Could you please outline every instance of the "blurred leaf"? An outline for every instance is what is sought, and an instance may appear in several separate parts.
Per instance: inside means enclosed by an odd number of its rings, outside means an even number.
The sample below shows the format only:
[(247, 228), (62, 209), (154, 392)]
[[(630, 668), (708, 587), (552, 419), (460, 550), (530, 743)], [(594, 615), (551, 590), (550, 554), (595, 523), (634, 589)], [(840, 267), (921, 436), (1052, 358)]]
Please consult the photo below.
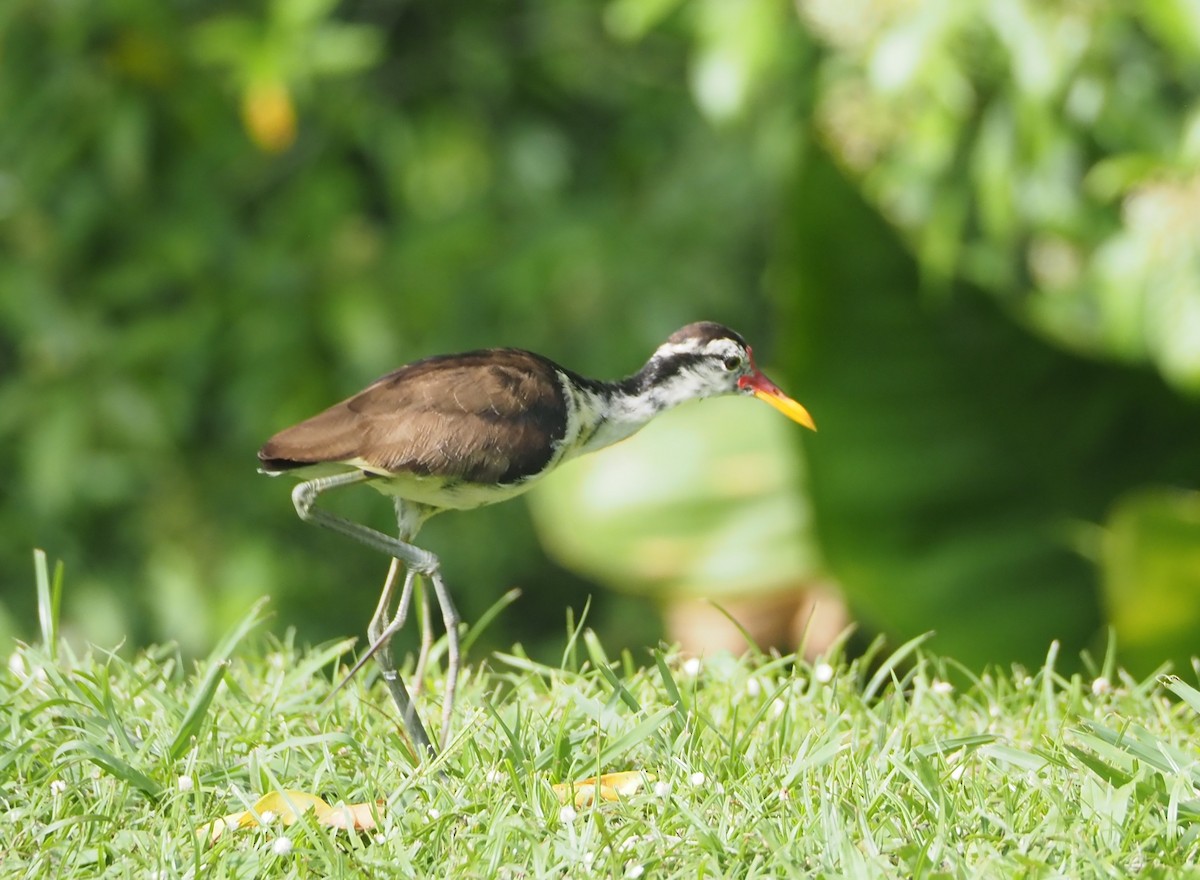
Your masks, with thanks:
[(1183, 669), (1197, 652), (1196, 633), (1200, 631), (1200, 493), (1165, 489), (1144, 488), (1123, 495), (1113, 507), (1105, 527), (1103, 562), (1104, 600), (1123, 660), (1134, 674), (1145, 674), (1167, 661)]
[(1200, 55), (1200, 6), (1189, 0), (1157, 0), (1153, 3), (1141, 4), (1135, 7), (1138, 16), (1153, 33), (1174, 51), (1179, 58), (1190, 61)]
[(317, 23), (332, 14), (339, 4), (340, 0), (271, 0), (269, 11), (272, 22), (285, 27), (300, 28)]
[(610, 0), (605, 11), (604, 21), (610, 32), (620, 39), (627, 40), (635, 40), (640, 39), (683, 4), (683, 0)]
[(200, 63), (234, 67), (253, 51), (261, 37), (261, 29), (254, 21), (242, 15), (220, 15), (192, 27), (190, 45)]
[(802, 476), (795, 450), (800, 428), (754, 400), (736, 397), (710, 400), (665, 414), (627, 441), (598, 455), (582, 457), (566, 466), (532, 492), (529, 498), (537, 526), (548, 550), (564, 563), (617, 589), (666, 596), (716, 597), (789, 588), (812, 577), (819, 569), (808, 510), (801, 492)]
[[(822, 82), (815, 115), (827, 145), (854, 173), (858, 187), (899, 231), (920, 264), (922, 284), (939, 291), (964, 280), (999, 300), (1063, 347), (1113, 359), (1152, 362), (1169, 381), (1195, 394), (1200, 387), (1200, 287), (1196, 249), (1195, 142), (1193, 95), (1200, 83), (1195, 49), (1200, 43), (1200, 11), (1190, 0), (1127, 6), (1048, 4), (1025, 0), (969, 0), (904, 7), (881, 0), (865, 0), (848, 10), (821, 0), (799, 0), (800, 15), (830, 47), (820, 61)], [(1128, 209), (1151, 184), (1165, 209), (1162, 224), (1148, 229), (1144, 213)]]
[(381, 33), (375, 27), (339, 24), (324, 26), (314, 33), (309, 58), (313, 72), (319, 74), (344, 75), (368, 68), (379, 59), (384, 45)]
[(1100, 634), (1099, 573), (1089, 559), (1090, 523), (1099, 522), (1118, 495), (1150, 480), (1186, 482), (1200, 467), (1200, 452), (1190, 438), (1200, 435), (1200, 413), (1145, 372), (1121, 370), (1065, 354), (1025, 331), (984, 298), (963, 293), (937, 303), (917, 297), (917, 266), (868, 207), (848, 196), (849, 183), (814, 149), (798, 178), (791, 222), (780, 240), (777, 276), (788, 334), (786, 380), (820, 420), (821, 433), (805, 439), (814, 514), (828, 566), (861, 621), (901, 642), (933, 629), (929, 647), (977, 669), (990, 662), (1020, 662), (1039, 667), (1052, 640), (1061, 640), (1061, 657), (1073, 657)]

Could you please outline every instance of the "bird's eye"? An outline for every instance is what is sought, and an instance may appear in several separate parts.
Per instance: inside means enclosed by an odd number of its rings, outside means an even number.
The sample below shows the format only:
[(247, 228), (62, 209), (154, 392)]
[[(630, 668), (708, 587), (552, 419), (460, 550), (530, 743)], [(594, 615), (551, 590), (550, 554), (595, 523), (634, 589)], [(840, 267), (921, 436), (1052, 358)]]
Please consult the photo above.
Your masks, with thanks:
[(723, 367), (728, 371), (733, 371), (739, 368), (743, 365), (744, 361), (742, 357), (738, 355), (729, 355), (723, 359)]

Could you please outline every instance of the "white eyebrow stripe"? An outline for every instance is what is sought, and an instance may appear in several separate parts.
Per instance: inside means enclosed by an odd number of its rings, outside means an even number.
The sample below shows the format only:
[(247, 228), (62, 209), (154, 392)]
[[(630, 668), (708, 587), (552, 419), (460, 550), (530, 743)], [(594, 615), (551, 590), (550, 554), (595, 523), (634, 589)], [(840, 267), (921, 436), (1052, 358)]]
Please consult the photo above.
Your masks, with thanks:
[(684, 342), (665, 344), (659, 347), (655, 353), (659, 357), (669, 356), (677, 354), (684, 354), (697, 353), (701, 350), (698, 344), (698, 340), (691, 339)]

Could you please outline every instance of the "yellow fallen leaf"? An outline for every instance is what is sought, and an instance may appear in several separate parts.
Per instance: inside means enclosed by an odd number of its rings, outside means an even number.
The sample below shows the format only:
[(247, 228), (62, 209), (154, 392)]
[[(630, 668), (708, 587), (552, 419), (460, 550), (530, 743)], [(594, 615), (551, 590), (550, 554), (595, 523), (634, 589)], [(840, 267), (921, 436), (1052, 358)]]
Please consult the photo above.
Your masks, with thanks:
[(560, 802), (565, 804), (572, 800), (577, 808), (593, 804), (597, 794), (597, 783), (600, 798), (605, 801), (616, 801), (633, 795), (640, 789), (644, 782), (654, 781), (655, 776), (639, 771), (621, 771), (588, 778), (570, 783), (562, 783), (551, 785)]
[(261, 827), (277, 821), (286, 827), (295, 823), (302, 816), (311, 811), (319, 824), (331, 827), (356, 830), (372, 830), (377, 826), (371, 811), (374, 805), (367, 803), (331, 806), (318, 796), (297, 790), (272, 791), (261, 797), (250, 810), (235, 812), (199, 827), (196, 833), (214, 842), (227, 832), (252, 827)]
[(370, 803), (347, 804), (341, 803), (334, 805), (326, 816), (321, 819), (322, 824), (332, 827), (362, 831), (373, 830), (378, 826), (371, 811), (377, 807), (381, 808), (384, 802), (379, 801), (374, 804)]

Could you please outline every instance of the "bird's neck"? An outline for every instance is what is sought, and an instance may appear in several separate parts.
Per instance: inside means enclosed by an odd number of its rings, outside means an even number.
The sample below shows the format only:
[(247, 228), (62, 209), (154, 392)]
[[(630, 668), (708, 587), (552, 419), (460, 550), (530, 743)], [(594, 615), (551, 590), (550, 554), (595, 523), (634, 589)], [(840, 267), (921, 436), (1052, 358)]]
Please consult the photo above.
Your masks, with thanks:
[(677, 373), (664, 378), (652, 360), (639, 373), (618, 382), (603, 382), (576, 377), (574, 417), (578, 426), (569, 456), (595, 451), (618, 442), (634, 434), (660, 413), (702, 395), (689, 375)]

